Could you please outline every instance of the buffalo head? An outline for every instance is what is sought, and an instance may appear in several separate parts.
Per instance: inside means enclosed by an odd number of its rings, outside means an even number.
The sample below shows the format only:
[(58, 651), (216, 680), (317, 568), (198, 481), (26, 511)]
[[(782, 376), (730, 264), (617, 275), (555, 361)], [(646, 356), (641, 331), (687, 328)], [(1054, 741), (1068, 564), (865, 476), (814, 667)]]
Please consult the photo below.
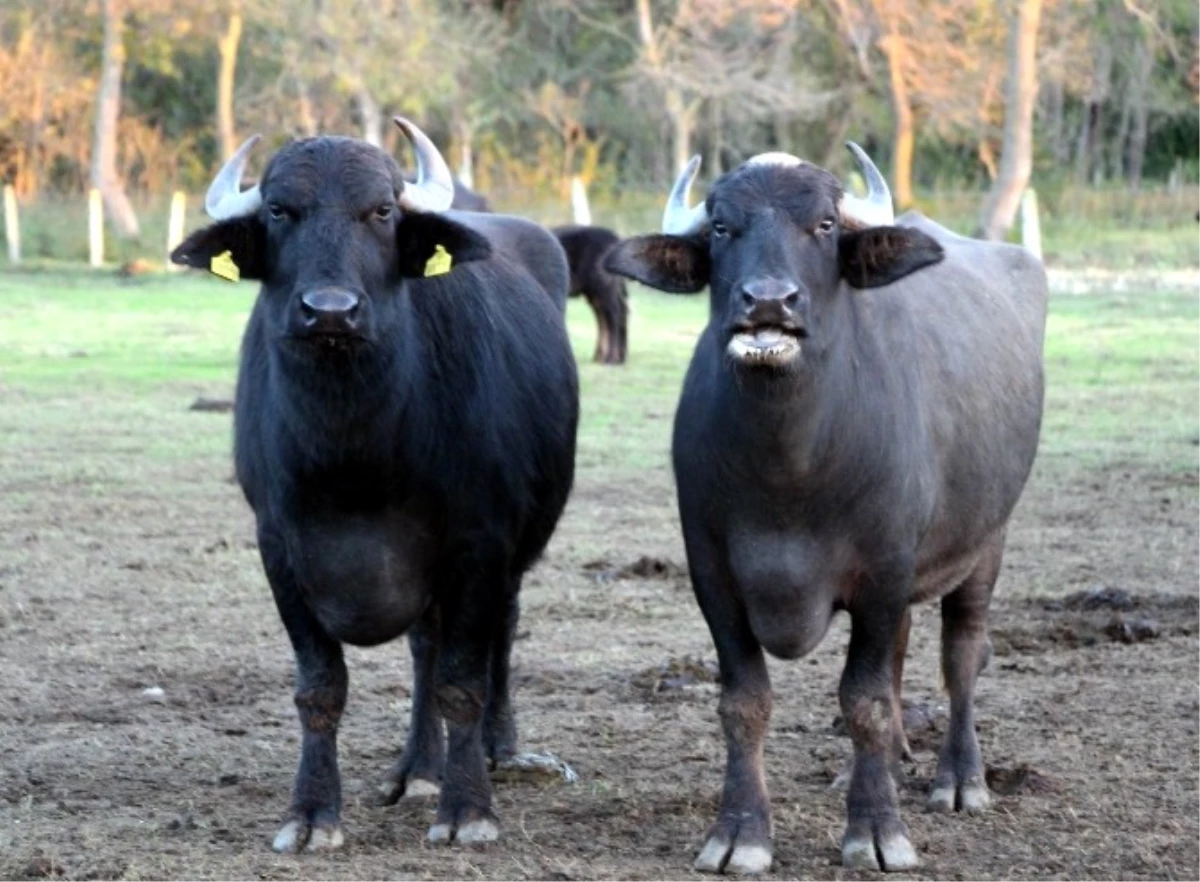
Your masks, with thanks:
[(262, 281), (261, 306), (268, 337), (303, 350), (317, 344), (321, 351), (349, 351), (388, 336), (397, 313), (395, 301), (406, 279), (422, 276), (490, 255), (490, 246), (482, 236), (444, 216), (454, 195), (452, 177), (437, 149), (416, 126), (399, 117), (395, 121), (415, 147), (418, 169), (417, 182), (405, 182), (395, 161), (378, 148), (351, 138), (319, 137), (295, 141), (282, 148), (269, 161), (259, 184), (243, 192), (239, 186), (247, 159), (259, 136), (248, 139), (215, 177), (206, 196), (206, 212), (218, 222), (191, 235), (170, 256), (177, 263), (232, 274)]
[(728, 359), (739, 368), (793, 369), (818, 356), (828, 344), (827, 324), (837, 298), (850, 296), (844, 288), (869, 288), (888, 284), (942, 259), (942, 248), (926, 235), (911, 228), (894, 226), (890, 194), (881, 174), (858, 145), (849, 144), (869, 186), (866, 199), (850, 195), (830, 172), (785, 153), (758, 155), (715, 181), (706, 201), (691, 209), (685, 199), (700, 164), (695, 156), (675, 182), (663, 219), (663, 234), (633, 237), (610, 251), (605, 268), (667, 292), (692, 293), (711, 287), (710, 327), (718, 336)]

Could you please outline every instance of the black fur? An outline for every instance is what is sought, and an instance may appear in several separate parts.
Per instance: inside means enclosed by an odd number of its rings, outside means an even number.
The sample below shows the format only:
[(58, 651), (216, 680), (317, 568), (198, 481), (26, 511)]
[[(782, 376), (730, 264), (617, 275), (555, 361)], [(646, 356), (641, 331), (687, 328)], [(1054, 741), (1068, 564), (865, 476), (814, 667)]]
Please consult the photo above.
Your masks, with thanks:
[(566, 254), (571, 273), (569, 292), (571, 296), (584, 296), (597, 319), (597, 340), (593, 361), (609, 364), (624, 364), (627, 356), (628, 297), (624, 280), (604, 269), (604, 261), (608, 250), (621, 241), (616, 233), (606, 227), (572, 225), (552, 228)]
[[(349, 139), (319, 138), (292, 143), (271, 159), (262, 181), (264, 204), (257, 217), (215, 225), (192, 235), (175, 253), (184, 262), (205, 267), (204, 253), (228, 247), (264, 281), (244, 334), (235, 408), (235, 455), (238, 480), (255, 513), (264, 568), (298, 660), (297, 696), (304, 738), (289, 822), (276, 847), (298, 851), (316, 831), (336, 829), (341, 808), (335, 733), (348, 688), (341, 643), (376, 644), (411, 632), (416, 678), (409, 744), (388, 776), (388, 796), (397, 799), (416, 778), (442, 782), (438, 821), (449, 829), (493, 817), (484, 757), (505, 759), (517, 744), (506, 679), (520, 582), (551, 536), (572, 485), (578, 401), (575, 367), (563, 320), (567, 267), (552, 236), (532, 223), (490, 215), (385, 213), (403, 183), (393, 161), (379, 150)], [(360, 297), (357, 313), (341, 334), (311, 331), (300, 295), (329, 289)], [(439, 243), (454, 256), (450, 273), (424, 278), (424, 263)]]
[(844, 858), (849, 865), (907, 869), (906, 839), (889, 770), (906, 754), (898, 694), (912, 602), (943, 598), (943, 672), (951, 697), (951, 717), (931, 800), (936, 809), (975, 803), (986, 788), (972, 720), (974, 681), (987, 656), (986, 609), (1000, 566), (1005, 527), (1029, 474), (1037, 446), (1043, 398), (1042, 359), (1047, 280), (1039, 262), (1019, 247), (966, 240), (919, 216), (902, 217), (895, 226), (862, 230), (840, 224), (841, 187), (830, 173), (813, 166), (744, 165), (716, 181), (708, 197), (709, 227), (693, 238), (642, 235), (610, 251), (607, 267), (668, 291), (695, 291), (710, 283), (710, 320), (697, 345), (676, 416), (672, 449), (681, 520), (694, 590), (716, 645), (723, 683), (719, 709), (728, 747), (724, 797), (698, 866), (712, 871), (761, 872), (771, 826), (761, 758), (772, 699), (763, 650), (782, 658), (802, 657), (818, 644), (837, 610), (850, 612), (851, 641), (838, 697), (856, 755), (847, 801)]

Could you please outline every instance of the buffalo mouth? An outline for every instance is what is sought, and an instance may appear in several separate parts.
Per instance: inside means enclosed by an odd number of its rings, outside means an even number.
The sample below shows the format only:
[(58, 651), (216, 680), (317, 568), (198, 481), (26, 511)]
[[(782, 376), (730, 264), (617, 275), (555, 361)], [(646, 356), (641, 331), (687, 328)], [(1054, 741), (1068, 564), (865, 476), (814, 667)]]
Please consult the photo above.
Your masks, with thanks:
[(802, 348), (801, 341), (806, 335), (802, 329), (791, 326), (771, 324), (735, 328), (726, 349), (728, 356), (737, 363), (749, 366), (780, 367), (789, 365), (801, 355)]

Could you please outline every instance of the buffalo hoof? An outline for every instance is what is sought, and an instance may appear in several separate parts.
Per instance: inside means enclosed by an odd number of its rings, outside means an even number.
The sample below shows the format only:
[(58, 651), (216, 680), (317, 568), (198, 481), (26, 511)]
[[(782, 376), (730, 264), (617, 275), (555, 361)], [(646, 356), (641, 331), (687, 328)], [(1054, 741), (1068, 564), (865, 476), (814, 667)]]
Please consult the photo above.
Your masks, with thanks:
[(457, 822), (440, 821), (431, 826), (428, 835), (430, 842), (437, 844), (450, 844), (455, 843), (463, 845), (481, 844), (496, 841), (499, 837), (499, 829), (495, 821), (489, 818), (483, 817)]
[(958, 784), (935, 784), (931, 789), (927, 802), (928, 810), (938, 812), (952, 812), (956, 810), (971, 814), (982, 813), (990, 807), (991, 799), (986, 783), (980, 777), (976, 776)]
[(380, 784), (377, 792), (379, 805), (392, 805), (401, 800), (423, 800), (438, 796), (440, 792), (440, 786), (438, 782), (425, 778), (415, 777), (397, 779), (389, 778)]
[(275, 852), (297, 854), (302, 852), (309, 853), (339, 849), (345, 842), (339, 822), (315, 822), (305, 818), (294, 818), (283, 825), (275, 837), (272, 846)]
[(549, 751), (541, 754), (529, 753), (521, 754), (498, 761), (493, 768), (492, 777), (501, 780), (543, 780), (548, 779), (560, 780), (566, 783), (576, 783), (579, 775), (568, 765)]
[(844, 868), (853, 869), (892, 872), (916, 869), (919, 865), (917, 854), (905, 832), (894, 829), (886, 830), (887, 825), (880, 825), (873, 831), (868, 828), (847, 830), (842, 842), (842, 860)]
[(695, 860), (694, 869), (704, 872), (748, 875), (762, 873), (770, 869), (772, 861), (772, 852), (769, 844), (755, 843), (741, 843), (718, 834), (710, 837)]

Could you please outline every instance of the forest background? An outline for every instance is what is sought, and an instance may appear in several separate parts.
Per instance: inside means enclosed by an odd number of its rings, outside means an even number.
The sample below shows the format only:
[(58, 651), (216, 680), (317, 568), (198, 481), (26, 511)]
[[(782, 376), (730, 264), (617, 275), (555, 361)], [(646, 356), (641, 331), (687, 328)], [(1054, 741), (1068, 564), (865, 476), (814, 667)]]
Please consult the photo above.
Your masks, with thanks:
[[(702, 153), (706, 180), (761, 150), (784, 149), (845, 174), (849, 167), (841, 145), (850, 138), (864, 146), (888, 176), (898, 207), (935, 205), (969, 228), (1002, 164), (1006, 98), (1016, 16), (1033, 0), (294, 0), (5, 0), (0, 8), (0, 183), (12, 184), (24, 212), (26, 256), (84, 258), (86, 231), (68, 223), (93, 185), (103, 192), (111, 231), (128, 240), (121, 253), (162, 255), (161, 237), (143, 230), (159, 223), (173, 189), (200, 195), (215, 169), (249, 133), (266, 135), (257, 163), (289, 138), (322, 133), (354, 134), (406, 159), (389, 118), (402, 113), (422, 125), (461, 172), (499, 208), (565, 221), (569, 179), (577, 174), (589, 187), (599, 222), (619, 226), (650, 222), (680, 164), (692, 153)], [(1198, 10), (1194, 0), (1040, 0), (1034, 59), (1031, 176), (1046, 213), (1137, 225), (1192, 222), (1200, 160)]]

